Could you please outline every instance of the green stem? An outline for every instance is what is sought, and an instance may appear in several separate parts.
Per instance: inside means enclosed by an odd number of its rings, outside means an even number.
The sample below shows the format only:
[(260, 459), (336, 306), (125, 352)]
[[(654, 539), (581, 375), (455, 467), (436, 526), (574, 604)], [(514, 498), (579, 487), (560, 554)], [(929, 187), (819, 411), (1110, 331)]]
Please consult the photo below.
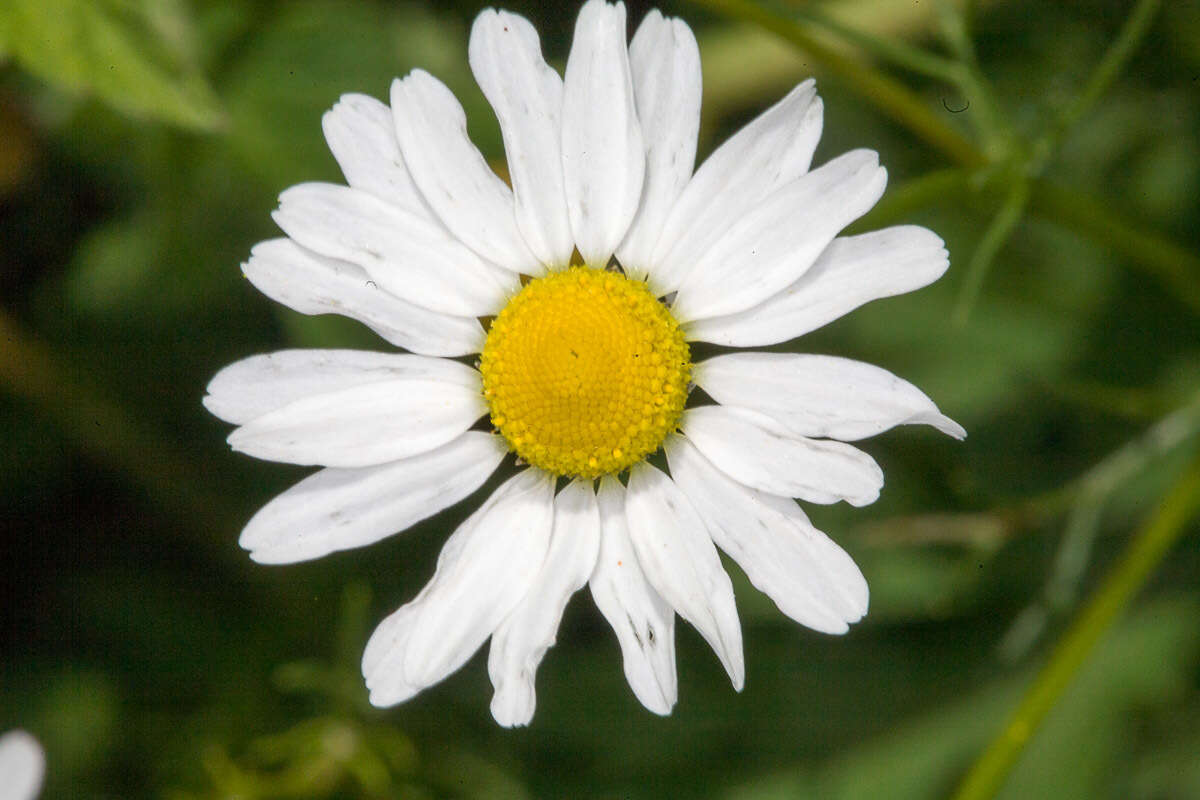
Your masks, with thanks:
[(979, 166), (985, 163), (984, 155), (966, 138), (932, 112), (924, 101), (898, 82), (837, 52), (819, 41), (796, 22), (779, 16), (748, 0), (691, 0), (697, 5), (759, 25), (805, 51), (855, 91), (867, 98), (882, 111), (932, 146), (944, 153), (957, 163), (968, 166)]
[(1071, 484), (1075, 496), (1051, 574), (1039, 599), (1021, 612), (1002, 640), (999, 650), (1004, 659), (1011, 663), (1021, 659), (1035, 643), (1049, 622), (1076, 602), (1093, 546), (1098, 534), (1103, 511), (1110, 497), (1119, 487), (1143, 472), (1155, 461), (1191, 440), (1200, 430), (1200, 394), (1190, 402), (1162, 419), (1145, 433), (1120, 447)]
[(1036, 147), (1039, 160), (1044, 163), (1065, 133), (1070, 130), (1107, 90), (1123, 69), (1147, 33), (1160, 4), (1160, 0), (1139, 0), (1126, 20), (1117, 36), (1093, 71), (1081, 93), (1056, 117)]
[(1012, 187), (1003, 204), (987, 228), (966, 269), (966, 273), (952, 317), (953, 324), (960, 326), (964, 325), (981, 292), (986, 275), (1003, 244), (1008, 240), (1025, 212), (1029, 196), (1029, 183), (1020, 178)]
[(954, 795), (952, 800), (984, 800), (995, 796), (1043, 720), (1072, 681), (1100, 638), (1143, 585), (1171, 547), (1184, 532), (1189, 521), (1200, 507), (1200, 458), (1196, 458), (1157, 508), (1154, 514), (1139, 530), (1114, 569), (1109, 573), (1084, 610), (1062, 639), (1003, 729), (972, 767)]
[(965, 63), (974, 64), (977, 60), (972, 39), (968, 30), (966, 10), (947, 0), (934, 0), (933, 6), (936, 14), (943, 38), (955, 56)]
[(1142, 434), (1126, 442), (1072, 481), (1051, 491), (1026, 500), (1006, 511), (1020, 524), (1029, 526), (1045, 524), (1052, 518), (1072, 508), (1083, 496), (1112, 489), (1126, 483), (1149, 466), (1153, 462), (1186, 444), (1200, 433), (1200, 395), (1194, 395), (1190, 400), (1158, 421)]
[(965, 77), (961, 66), (954, 61), (907, 44), (903, 40), (880, 38), (843, 23), (817, 7), (807, 6), (796, 10), (797, 16), (827, 30), (848, 42), (878, 57), (915, 73), (961, 86)]
[[(882, 111), (958, 164), (970, 168), (987, 165), (989, 157), (960, 133), (941, 119), (918, 97), (901, 84), (837, 52), (817, 40), (799, 24), (773, 13), (750, 0), (691, 0), (695, 4), (762, 27), (803, 50)], [(1130, 224), (1097, 200), (1037, 179), (1033, 184), (1029, 211), (1105, 245), (1155, 276), (1192, 309), (1200, 313), (1200, 257), (1160, 235)], [(1140, 39), (1156, 5), (1155, 0), (1141, 0), (1075, 105), (1083, 112), (1105, 90)]]
[(975, 100), (975, 113), (968, 116), (985, 142), (988, 153), (993, 161), (1004, 157), (1011, 148), (1013, 137), (1007, 121), (999, 106), (991, 85), (984, 76), (979, 63), (967, 22), (967, 9), (959, 7), (948, 0), (935, 0), (934, 5), (945, 41), (959, 60), (958, 64), (961, 75), (960, 86), (970, 99)]

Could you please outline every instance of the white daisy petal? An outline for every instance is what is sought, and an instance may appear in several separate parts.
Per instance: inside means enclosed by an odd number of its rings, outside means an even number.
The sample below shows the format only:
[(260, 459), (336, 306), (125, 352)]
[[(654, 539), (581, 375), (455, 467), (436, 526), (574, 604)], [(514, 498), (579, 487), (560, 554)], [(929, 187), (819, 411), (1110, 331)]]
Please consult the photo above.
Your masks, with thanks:
[(534, 680), (537, 668), (545, 653), (554, 643), (563, 612), (570, 597), (586, 583), (596, 563), (600, 533), (600, 519), (596, 496), (590, 481), (575, 481), (568, 485), (554, 500), (553, 530), (546, 558), (524, 598), (503, 621), (492, 637), (488, 666), (489, 674), (495, 690), (490, 709), (497, 722), (506, 727), (527, 725), (533, 717), (536, 701)]
[(886, 184), (886, 170), (879, 166), (876, 152), (859, 150), (844, 155), (778, 189), (744, 215), (701, 256), (679, 291), (672, 310), (679, 321), (686, 321), (738, 312), (747, 309), (778, 293), (799, 278), (816, 260), (840, 230), (871, 208), (881, 197)]
[(562, 77), (543, 60), (537, 31), (525, 18), (503, 11), (486, 9), (477, 16), (472, 28), (469, 49), (470, 65), (478, 83), (499, 119), (515, 201), (516, 224), (529, 248), (543, 264), (560, 267), (569, 263), (574, 245), (566, 209), (561, 152)]
[(636, 697), (649, 710), (660, 715), (669, 714), (677, 699), (677, 684), (674, 641), (674, 611), (647, 580), (633, 548), (625, 516), (625, 488), (610, 475), (601, 480), (598, 496), (601, 525), (601, 537), (598, 558), (589, 585), (594, 601), (615, 632), (622, 651), (625, 676)]
[(776, 105), (762, 114), (714, 151), (692, 177), (667, 218), (654, 252), (650, 281), (660, 295), (678, 290), (697, 262), (729, 228), (777, 188), (791, 182), (807, 172), (822, 128), (823, 108), (812, 79), (798, 86)]
[(916, 387), (885, 370), (859, 361), (829, 356), (754, 352), (717, 356), (694, 366), (691, 379), (714, 399), (723, 405), (749, 408), (771, 417), (798, 435), (851, 441), (875, 435), (900, 424), (928, 424), (957, 439), (966, 437), (962, 427), (939, 412), (933, 401)]
[[(227, 440), (234, 449), (258, 458), (289, 463), (343, 467), (366, 467), (412, 456), (447, 443), (467, 430), (487, 410), (477, 379), (465, 379), (462, 371), (471, 369), (455, 362), (416, 356), (395, 355), (395, 359), (418, 359), (442, 364), (423, 364), (411, 371), (387, 369), (366, 374), (374, 378), (370, 383), (338, 372), (330, 376), (331, 383), (254, 418), (233, 431)], [(279, 387), (281, 398), (304, 382), (288, 381), (296, 376), (290, 373), (274, 384)], [(258, 396), (255, 389), (246, 389), (246, 397)], [(346, 385), (334, 389), (338, 380)], [(226, 369), (236, 369), (245, 361)], [(258, 386), (271, 385), (269, 379)]]
[[(365, 648), (361, 668), (369, 694), (369, 702), (378, 707), (392, 706), (410, 699), (427, 686), (412, 684), (406, 679), (403, 668), (403, 661), (407, 652), (413, 628), (420, 606), (432, 584), (428, 584), (416, 598), (387, 617), (376, 627)], [(463, 663), (473, 654), (473, 650), (462, 656)]]
[(349, 262), (325, 257), (303, 248), (290, 239), (281, 238), (258, 243), (252, 250), (251, 258), (242, 267), (247, 278), (265, 295), (303, 314), (316, 315), (333, 313), (349, 317), (365, 324), (390, 343), (414, 352), (434, 356), (458, 356), (479, 352), (484, 344), (484, 332), (477, 319), (438, 313), (410, 303), (380, 288), (363, 269)]
[(349, 185), (414, 213), (432, 216), (405, 165), (396, 136), (392, 112), (386, 104), (363, 94), (346, 94), (322, 117), (322, 126), (327, 142)]
[(737, 691), (744, 685), (744, 665), (741, 632), (731, 582), (721, 565), (719, 557), (701, 519), (687, 498), (675, 483), (656, 468), (642, 461), (631, 469), (626, 501), (626, 518), (632, 543), (648, 579), (666, 601), (697, 629), (717, 654)]
[(463, 665), (526, 594), (546, 558), (553, 521), (553, 479), (538, 470), (525, 470), (502, 485), (483, 506), (462, 524), (448, 540), (439, 557), (434, 577), (415, 599), (380, 624), (367, 644), (362, 665), (372, 705), (390, 706), (443, 679)]
[(626, 40), (624, 3), (609, 5), (601, 0), (589, 0), (580, 11), (565, 72), (562, 120), (562, 154), (568, 214), (575, 243), (587, 264), (603, 267), (625, 235), (638, 208), (644, 176), (645, 156), (635, 105)]
[(693, 504), (716, 544), (741, 566), (754, 586), (772, 598), (783, 613), (812, 629), (828, 633), (843, 633), (866, 613), (868, 592), (866, 581), (849, 555), (812, 526), (795, 501), (744, 487), (714, 467), (688, 440), (674, 435), (664, 443), (673, 479)]
[(486, 263), (452, 236), (435, 221), (393, 205), (363, 191), (329, 184), (311, 183), (294, 186), (280, 195), (280, 208), (272, 215), (283, 231), (301, 245), (320, 254), (349, 261), (363, 268), (380, 287), (413, 303), (441, 313), (470, 317), (493, 315), (518, 286), (516, 276)]
[(458, 384), (468, 388), (479, 386), (479, 374), (471, 368), (454, 361), (415, 355), (348, 350), (326, 350), (309, 349), (281, 351), (249, 357), (221, 369), (209, 383), (203, 402), (206, 408), (217, 417), (233, 424), (243, 424), (302, 399), (373, 383), (397, 379), (426, 379)]
[(427, 204), (456, 237), (481, 256), (511, 271), (534, 275), (542, 273), (541, 265), (526, 245), (516, 225), (512, 191), (492, 170), (468, 136), (464, 111), (452, 92), (441, 82), (423, 70), (414, 70), (406, 78), (394, 80), (391, 89), (391, 102), (398, 140), (408, 169)]
[(480, 487), (497, 467), (508, 449), (502, 439), (492, 434), (470, 431), (452, 441), (426, 453), (377, 466), (354, 469), (328, 468), (315, 473), (273, 499), (253, 516), (238, 541), (258, 563), (280, 564), (311, 560), (334, 552), (368, 545), (398, 532), (457, 503)]
[(685, 326), (690, 339), (738, 347), (762, 346), (787, 341), (816, 329), (873, 300), (906, 293), (930, 284), (944, 274), (950, 263), (941, 239), (931, 231), (917, 226), (897, 226), (865, 234), (834, 239), (807, 272), (786, 289), (756, 306), (734, 314), (694, 321)]
[(638, 117), (646, 150), (646, 172), (639, 209), (625, 238), (616, 251), (616, 256), (631, 276), (644, 279), (666, 218), (691, 177), (697, 143), (701, 98), (701, 69), (698, 47), (690, 28), (679, 19), (665, 19), (657, 9), (652, 9), (644, 18), (630, 44), (629, 57)]
[(756, 489), (785, 497), (796, 497), (815, 503), (830, 504), (842, 499), (855, 506), (863, 506), (875, 501), (883, 484), (882, 471), (871, 457), (850, 445), (835, 441), (811, 439), (794, 434), (770, 418), (748, 409), (719, 406), (705, 406), (685, 410), (680, 426), (684, 434), (718, 468), (739, 482)]
[(30, 734), (22, 730), (12, 730), (0, 737), (0, 797), (4, 800), (33, 800), (40, 794), (45, 774), (45, 753), (38, 741)]

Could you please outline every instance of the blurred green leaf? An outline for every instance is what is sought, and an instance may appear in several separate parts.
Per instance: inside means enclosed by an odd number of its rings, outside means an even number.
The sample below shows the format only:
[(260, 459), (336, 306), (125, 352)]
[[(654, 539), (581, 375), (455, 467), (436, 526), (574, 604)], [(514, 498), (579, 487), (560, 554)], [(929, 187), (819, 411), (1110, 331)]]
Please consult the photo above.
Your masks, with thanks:
[(82, 94), (90, 94), (130, 114), (157, 119), (190, 128), (213, 129), (223, 121), (219, 103), (207, 81), (193, 65), (194, 37), (187, 10), (180, 0), (7, 0), (0, 8), (0, 42), (25, 69), (59, 87)]

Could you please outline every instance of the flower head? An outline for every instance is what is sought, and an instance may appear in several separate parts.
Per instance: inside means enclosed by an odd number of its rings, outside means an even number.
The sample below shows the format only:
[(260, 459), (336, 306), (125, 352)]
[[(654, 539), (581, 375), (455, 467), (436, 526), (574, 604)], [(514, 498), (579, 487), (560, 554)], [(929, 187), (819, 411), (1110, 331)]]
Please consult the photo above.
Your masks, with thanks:
[[(262, 292), (306, 314), (337, 313), (359, 319), (406, 353), (286, 351), (239, 361), (214, 377), (204, 402), (214, 414), (239, 426), (228, 441), (250, 456), (324, 467), (269, 503), (247, 525), (240, 542), (261, 563), (295, 562), (378, 541), (465, 498), (481, 486), (511, 451), (525, 467), (504, 483), (448, 538), (430, 584), (379, 626), (366, 647), (362, 666), (373, 704), (398, 704), (455, 671), (489, 638), (494, 717), (504, 725), (527, 724), (535, 711), (534, 676), (571, 595), (586, 584), (618, 637), (630, 686), (647, 709), (666, 715), (675, 703), (674, 615), (698, 628), (740, 690), (744, 676), (741, 634), (731, 583), (716, 553), (720, 547), (793, 619), (818, 631), (841, 634), (867, 611), (867, 584), (849, 556), (811, 524), (795, 500), (866, 505), (878, 498), (883, 473), (868, 455), (848, 443), (903, 423), (926, 423), (959, 438), (965, 433), (914, 386), (874, 366), (835, 357), (778, 353), (732, 353), (693, 363), (689, 341), (745, 348), (789, 341), (873, 299), (910, 291), (938, 279), (949, 263), (938, 236), (910, 225), (852, 237), (836, 235), (878, 201), (887, 180), (874, 152), (859, 149), (809, 169), (823, 119), (813, 81), (803, 83), (716, 150), (693, 175), (700, 105), (700, 60), (695, 40), (685, 23), (650, 11), (627, 46), (624, 5), (588, 0), (579, 15), (564, 77), (544, 63), (536, 30), (522, 17), (488, 9), (475, 20), (470, 39), (470, 66), (500, 122), (512, 188), (494, 173), (467, 136), (464, 112), (452, 93), (433, 76), (418, 70), (392, 84), (390, 107), (363, 95), (345, 95), (324, 118), (325, 135), (349, 185), (303, 184), (283, 192), (275, 219), (288, 237), (257, 244), (243, 271)], [(665, 450), (670, 476), (645, 459)], [(688, 403), (694, 385), (717, 404)], [(479, 353), (476, 369), (454, 359)]]

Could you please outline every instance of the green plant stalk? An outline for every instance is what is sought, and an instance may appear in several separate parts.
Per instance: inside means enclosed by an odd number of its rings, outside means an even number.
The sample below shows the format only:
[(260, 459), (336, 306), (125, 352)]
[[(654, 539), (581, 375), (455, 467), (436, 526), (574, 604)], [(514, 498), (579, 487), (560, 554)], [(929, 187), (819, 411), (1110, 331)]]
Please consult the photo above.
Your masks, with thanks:
[(1186, 445), (1200, 433), (1200, 395), (1194, 395), (1190, 400), (1159, 420), (1143, 433), (1123, 444), (1079, 476), (1064, 485), (1050, 491), (1025, 500), (1001, 511), (1014, 526), (1030, 527), (1047, 524), (1052, 518), (1069, 511), (1076, 505), (1080, 497), (1094, 493), (1113, 490), (1129, 480), (1154, 461)]
[(985, 143), (985, 148), (991, 156), (998, 158), (1006, 156), (1011, 148), (1013, 136), (1005, 116), (1001, 111), (990, 82), (986, 79), (980, 66), (968, 26), (967, 9), (961, 8), (946, 0), (935, 0), (934, 7), (942, 30), (943, 38), (959, 60), (958, 64), (962, 77), (958, 85), (975, 102), (976, 112), (968, 117)]
[(815, 38), (799, 24), (775, 14), (748, 0), (692, 0), (695, 4), (760, 26), (802, 49), (819, 61), (831, 73), (837, 76), (887, 114), (927, 143), (946, 154), (957, 163), (967, 166), (983, 166), (986, 161), (984, 155), (964, 136), (936, 116), (922, 100), (900, 83), (835, 51)]
[(1066, 689), (1101, 637), (1142, 586), (1185, 530), (1188, 522), (1200, 507), (1200, 460), (1199, 456), (1165, 497), (1149, 520), (1142, 525), (1116, 565), (1060, 642), (1002, 730), (972, 767), (953, 796), (953, 800), (983, 800), (994, 797), (1045, 717)]
[(1025, 212), (1029, 196), (1029, 183), (1023, 179), (1019, 179), (1011, 188), (1004, 202), (989, 225), (969, 262), (952, 317), (953, 324), (960, 326), (964, 325), (981, 292), (986, 275), (1000, 250), (1012, 234)]
[(964, 63), (973, 64), (977, 61), (973, 43), (968, 30), (967, 18), (967, 11), (948, 0), (934, 0), (933, 5), (936, 14), (943, 38), (954, 54)]
[[(832, 50), (812, 37), (803, 27), (748, 0), (692, 0), (694, 4), (762, 27), (803, 50), (889, 116), (961, 166), (972, 168), (987, 165), (988, 157), (970, 141), (928, 109), (922, 100), (901, 84)], [(1158, 279), (1192, 309), (1200, 313), (1200, 258), (1160, 234), (1129, 223), (1089, 196), (1039, 180), (1033, 180), (1029, 212), (1106, 245)], [(1140, 40), (1142, 26), (1149, 24), (1157, 0), (1142, 0), (1075, 105), (1084, 110), (1105, 90)]]
[(847, 25), (829, 15), (816, 6), (805, 6), (795, 10), (798, 16), (814, 25), (825, 29), (875, 56), (915, 73), (961, 86), (965, 77), (961, 66), (951, 60), (898, 40), (880, 38)]
[(1090, 76), (1083, 90), (1054, 120), (1036, 147), (1039, 159), (1046, 160), (1060, 140), (1098, 100), (1121, 72), (1146, 35), (1160, 5), (1160, 0), (1139, 0), (1125, 21), (1120, 31)]

